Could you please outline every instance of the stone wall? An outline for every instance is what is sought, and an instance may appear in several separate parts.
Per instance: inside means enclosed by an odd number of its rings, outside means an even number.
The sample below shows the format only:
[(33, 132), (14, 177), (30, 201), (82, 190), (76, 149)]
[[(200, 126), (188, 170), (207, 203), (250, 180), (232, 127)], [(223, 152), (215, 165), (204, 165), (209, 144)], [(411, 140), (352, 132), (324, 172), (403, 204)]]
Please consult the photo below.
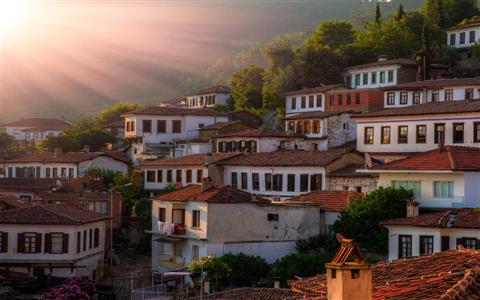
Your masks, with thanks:
[[(356, 139), (356, 130), (355, 123), (351, 120), (349, 115), (345, 114), (341, 114), (343, 115), (338, 115), (330, 117), (326, 120), (327, 131), (328, 139), (328, 148), (331, 148), (339, 146), (354, 140)], [(343, 126), (344, 122), (348, 124), (348, 128), (344, 130)]]
[(328, 176), (328, 190), (344, 190), (344, 187), (348, 187), (348, 191), (357, 191), (357, 187), (361, 187), (361, 193), (367, 193), (373, 191), (377, 188), (378, 177), (368, 176)]

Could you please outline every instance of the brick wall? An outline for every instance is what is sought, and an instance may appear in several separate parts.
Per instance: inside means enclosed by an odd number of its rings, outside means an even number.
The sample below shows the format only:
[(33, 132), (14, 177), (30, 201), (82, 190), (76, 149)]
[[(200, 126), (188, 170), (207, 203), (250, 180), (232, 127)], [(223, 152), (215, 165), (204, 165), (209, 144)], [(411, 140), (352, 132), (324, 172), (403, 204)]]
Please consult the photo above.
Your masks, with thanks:
[(383, 91), (379, 89), (351, 89), (347, 90), (340, 90), (326, 93), (326, 111), (346, 111), (350, 110), (361, 111), (372, 111), (377, 110), (383, 108)]

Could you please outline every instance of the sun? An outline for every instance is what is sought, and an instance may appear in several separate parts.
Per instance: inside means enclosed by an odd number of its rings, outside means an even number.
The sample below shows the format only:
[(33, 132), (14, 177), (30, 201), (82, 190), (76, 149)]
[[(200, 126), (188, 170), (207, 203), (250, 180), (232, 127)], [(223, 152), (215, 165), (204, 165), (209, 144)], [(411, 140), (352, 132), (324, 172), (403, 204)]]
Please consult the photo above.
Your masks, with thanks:
[(27, 12), (29, 7), (27, 0), (0, 0), (0, 34), (4, 34), (9, 33), (15, 30), (23, 22), (26, 17)]

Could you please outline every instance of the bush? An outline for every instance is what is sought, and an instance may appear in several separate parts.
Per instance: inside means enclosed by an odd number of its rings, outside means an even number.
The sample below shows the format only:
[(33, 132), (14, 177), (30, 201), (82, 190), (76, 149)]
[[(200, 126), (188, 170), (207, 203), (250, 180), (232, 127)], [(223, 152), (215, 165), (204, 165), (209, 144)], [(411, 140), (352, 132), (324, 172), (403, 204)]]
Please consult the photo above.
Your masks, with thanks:
[(217, 291), (230, 285), (230, 278), (232, 271), (228, 265), (223, 261), (221, 257), (214, 257), (208, 260), (207, 261), (207, 257), (201, 257), (200, 261), (196, 261), (192, 262), (188, 268), (190, 272), (200, 274), (202, 263), (204, 272), (207, 272), (208, 276), (210, 280), (210, 285), (213, 291)]
[(262, 258), (258, 256), (252, 256), (241, 253), (239, 254), (229, 254), (224, 255), (221, 259), (224, 263), (225, 262), (232, 271), (230, 278), (230, 285), (237, 286), (257, 286), (263, 279), (267, 278), (269, 270), (269, 266), (266, 261)]
[(335, 236), (323, 235), (316, 235), (318, 236), (313, 236), (306, 239), (297, 241), (296, 248), (297, 252), (304, 254), (314, 252), (325, 252), (332, 255), (339, 249), (339, 244)]
[(50, 289), (43, 295), (43, 299), (48, 300), (95, 300), (93, 294), (95, 290), (95, 282), (87, 277), (83, 276), (81, 277), (74, 277), (67, 280), (64, 284), (59, 287)]

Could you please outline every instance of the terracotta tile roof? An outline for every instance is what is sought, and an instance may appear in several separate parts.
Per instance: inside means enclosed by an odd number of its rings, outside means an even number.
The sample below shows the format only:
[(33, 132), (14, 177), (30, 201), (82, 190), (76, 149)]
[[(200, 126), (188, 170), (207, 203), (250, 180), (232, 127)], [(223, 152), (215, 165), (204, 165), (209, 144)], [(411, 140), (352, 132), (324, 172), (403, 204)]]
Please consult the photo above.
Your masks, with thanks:
[(342, 210), (347, 209), (349, 205), (352, 201), (358, 197), (362, 197), (363, 194), (351, 191), (316, 191), (304, 194), (281, 201), (282, 204), (296, 204), (303, 205), (307, 204), (310, 205), (319, 206), (323, 210), (334, 211), (338, 211)]
[[(478, 299), (480, 279), (477, 272), (480, 267), (480, 251), (474, 250), (461, 249), (442, 252), (429, 255), (374, 264), (372, 268), (373, 299), (392, 299), (399, 300), (422, 299)], [(326, 299), (327, 285), (325, 274), (289, 282), (291, 287), (316, 299)], [(464, 298), (447, 297), (452, 294), (463, 295)]]
[(268, 204), (271, 202), (264, 198), (256, 196), (233, 187), (220, 185), (214, 185), (202, 192), (202, 185), (190, 185), (169, 193), (157, 196), (154, 200), (166, 201), (185, 202), (192, 201), (214, 203), (245, 203)]
[(305, 112), (299, 113), (283, 118), (285, 120), (310, 119), (312, 118), (321, 119), (339, 115), (352, 113), (352, 111), (309, 111), (311, 112)]
[[(48, 191), (36, 193), (33, 201), (37, 201), (46, 204), (66, 203), (73, 204), (78, 204), (85, 201), (110, 201), (112, 196), (108, 191), (100, 192), (96, 191), (80, 192), (73, 192), (60, 190), (58, 191)], [(120, 193), (113, 193), (113, 197), (116, 199), (121, 199)]]
[(8, 207), (7, 208), (11, 209), (11, 208), (15, 209), (16, 208), (20, 208), (30, 206), (30, 204), (26, 202), (22, 201), (18, 199), (12, 194), (1, 194), (0, 192), (0, 204), (3, 204)]
[[(417, 63), (414, 60), (402, 58), (396, 58), (398, 59), (394, 59), (379, 61), (375, 61), (375, 62), (358, 65), (348, 67), (344, 70), (352, 70), (368, 68), (373, 67), (377, 67), (394, 65), (398, 65), (412, 67), (417, 67)], [(444, 69), (448, 69), (448, 66), (445, 65), (433, 64), (430, 67)]]
[[(231, 126), (231, 125), (243, 123), (240, 121), (229, 121), (227, 122), (220, 122), (210, 125), (205, 126), (200, 129), (201, 130), (210, 130), (221, 129), (225, 127)], [(245, 126), (247, 126), (246, 124)]]
[(139, 167), (146, 168), (153, 167), (153, 166), (157, 167), (176, 166), (202, 166), (206, 163), (220, 162), (219, 161), (241, 155), (240, 153), (220, 153), (211, 153), (211, 157), (206, 154), (195, 154), (176, 158), (168, 159), (161, 159), (153, 161), (147, 161), (142, 163)]
[(438, 212), (419, 215), (415, 217), (392, 219), (380, 222), (384, 225), (396, 225), (415, 226), (424, 227), (447, 228), (471, 228), (480, 229), (480, 210), (472, 208), (466, 208), (464, 209), (451, 209)]
[(243, 154), (232, 158), (221, 161), (217, 164), (224, 165), (255, 166), (309, 166), (324, 167), (336, 160), (341, 158), (344, 154), (355, 151), (354, 149), (344, 148), (337, 148), (324, 151), (295, 151), (273, 152), (267, 152)]
[(315, 87), (309, 88), (304, 88), (299, 90), (291, 91), (282, 94), (283, 96), (298, 95), (304, 95), (308, 94), (323, 93), (337, 88), (341, 88), (345, 87), (341, 84), (337, 84), (335, 85), (323, 85)]
[(259, 128), (257, 129), (250, 129), (242, 131), (237, 132), (233, 132), (221, 133), (214, 137), (216, 138), (239, 137), (250, 137), (254, 138), (269, 137), (292, 138), (300, 137), (303, 135), (294, 134), (283, 131), (275, 130), (267, 128)]
[(461, 24), (461, 23), (449, 28), (445, 29), (444, 30), (444, 31), (448, 31), (458, 29), (474, 27), (480, 26), (480, 21), (475, 21), (477, 22), (468, 22), (464, 24)]
[(205, 94), (216, 93), (230, 93), (231, 91), (230, 87), (222, 85), (217, 85), (203, 89), (197, 91), (186, 95), (187, 96), (192, 96)]
[(61, 179), (47, 178), (0, 178), (0, 189), (27, 190), (48, 190), (57, 186), (57, 182)]
[[(242, 288), (231, 289), (220, 292), (204, 295), (202, 299), (211, 300), (225, 300), (229, 299), (244, 300), (279, 300), (292, 299), (292, 297), (298, 297), (300, 294), (287, 289), (261, 288), (246, 287)], [(199, 299), (198, 297), (193, 299)]]
[(125, 126), (125, 121), (123, 120), (119, 120), (121, 121), (117, 121), (109, 123), (102, 125), (102, 128), (124, 128)]
[(122, 116), (139, 115), (164, 115), (185, 116), (227, 116), (227, 114), (203, 108), (197, 109), (190, 108), (170, 107), (150, 106), (127, 113)]
[(362, 165), (354, 164), (345, 167), (326, 174), (327, 177), (371, 177), (376, 176), (379, 174), (367, 173), (360, 173), (356, 172), (356, 170), (363, 169), (365, 169), (365, 165)]
[(125, 153), (116, 152), (112, 151), (113, 152), (70, 152), (59, 154), (56, 157), (54, 153), (41, 153), (25, 155), (20, 157), (11, 159), (5, 160), (5, 163), (26, 163), (30, 162), (49, 163), (72, 163), (74, 164), (89, 160), (96, 158), (100, 156), (106, 156), (116, 160), (119, 160), (123, 162), (128, 163), (128, 158)]
[(0, 224), (36, 224), (59, 225), (77, 225), (99, 221), (108, 219), (108, 217), (89, 210), (84, 209), (77, 206), (64, 204), (55, 204), (51, 205), (36, 205), (22, 208), (6, 210), (0, 212)]
[(440, 102), (431, 102), (417, 105), (413, 105), (405, 107), (397, 108), (388, 108), (373, 112), (358, 114), (352, 116), (353, 119), (357, 119), (375, 117), (395, 117), (408, 116), (421, 115), (444, 114), (463, 113), (476, 112), (480, 112), (480, 100), (460, 100), (462, 101)]
[(446, 146), (442, 149), (436, 149), (421, 153), (401, 159), (397, 160), (385, 165), (373, 167), (372, 170), (384, 171), (397, 170), (399, 171), (404, 170), (439, 171), (480, 171), (480, 148), (456, 146)]
[(44, 130), (60, 130), (69, 126), (70, 124), (63, 119), (53, 118), (22, 118), (22, 119), (4, 124), (2, 126), (17, 127), (22, 127), (41, 128)]
[(453, 79), (444, 79), (428, 80), (413, 82), (399, 84), (394, 86), (387, 87), (381, 88), (386, 91), (391, 90), (405, 90), (403, 89), (412, 90), (427, 88), (439, 88), (457, 86), (480, 85), (480, 78), (457, 78)]

